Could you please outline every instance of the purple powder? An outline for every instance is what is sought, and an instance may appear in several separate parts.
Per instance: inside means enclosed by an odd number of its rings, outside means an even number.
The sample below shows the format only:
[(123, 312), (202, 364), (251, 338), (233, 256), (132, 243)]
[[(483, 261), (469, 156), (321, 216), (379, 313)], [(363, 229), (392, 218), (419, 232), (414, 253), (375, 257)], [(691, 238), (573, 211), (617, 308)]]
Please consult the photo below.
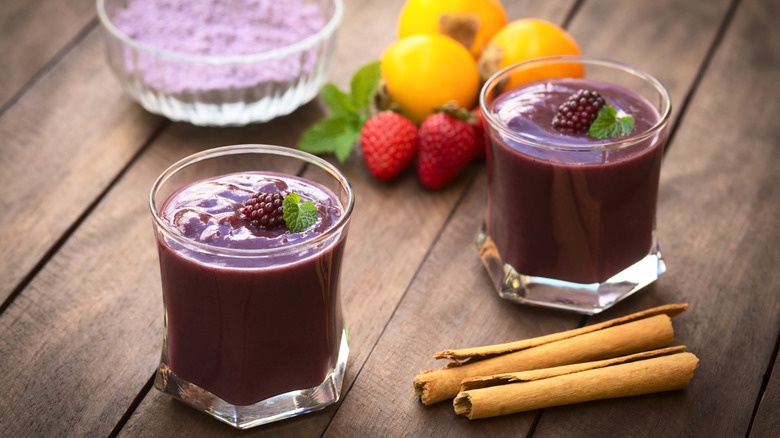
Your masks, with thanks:
[[(204, 56), (233, 56), (248, 55), (285, 47), (305, 39), (323, 29), (325, 22), (317, 4), (307, 4), (300, 0), (131, 0), (125, 9), (118, 10), (113, 20), (116, 27), (131, 38), (154, 48), (187, 55)], [(316, 60), (316, 50), (311, 50), (262, 61), (218, 64), (188, 61), (156, 56), (143, 52), (126, 51), (125, 58), (128, 71), (139, 70), (145, 83), (154, 88), (168, 93), (197, 92), (251, 87), (264, 82), (291, 82), (313, 67)]]

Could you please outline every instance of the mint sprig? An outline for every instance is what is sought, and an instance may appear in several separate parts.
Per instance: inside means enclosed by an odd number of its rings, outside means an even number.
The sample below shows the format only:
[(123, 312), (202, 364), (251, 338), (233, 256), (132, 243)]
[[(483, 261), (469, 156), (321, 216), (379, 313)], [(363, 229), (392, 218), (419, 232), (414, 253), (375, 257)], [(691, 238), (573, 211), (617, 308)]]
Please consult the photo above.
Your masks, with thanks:
[(602, 139), (613, 138), (628, 134), (632, 132), (634, 128), (634, 119), (630, 116), (625, 116), (618, 119), (616, 109), (611, 105), (605, 105), (600, 109), (597, 117), (591, 125), (588, 131), (588, 135), (597, 139)]
[(303, 204), (299, 205), (301, 199), (299, 194), (294, 193), (290, 193), (283, 199), (283, 217), (289, 231), (293, 233), (299, 233), (314, 225), (318, 218), (318, 212), (316, 207), (312, 201), (305, 201)]
[(375, 61), (360, 68), (353, 76), (351, 80), (349, 93), (342, 91), (333, 83), (329, 83), (324, 86), (321, 92), (322, 99), (331, 111), (329, 115), (308, 128), (303, 133), (297, 146), (301, 150), (318, 155), (333, 153), (339, 162), (343, 162), (348, 158), (364, 124), (371, 114), (371, 102), (378, 89), (381, 75), (380, 61)]

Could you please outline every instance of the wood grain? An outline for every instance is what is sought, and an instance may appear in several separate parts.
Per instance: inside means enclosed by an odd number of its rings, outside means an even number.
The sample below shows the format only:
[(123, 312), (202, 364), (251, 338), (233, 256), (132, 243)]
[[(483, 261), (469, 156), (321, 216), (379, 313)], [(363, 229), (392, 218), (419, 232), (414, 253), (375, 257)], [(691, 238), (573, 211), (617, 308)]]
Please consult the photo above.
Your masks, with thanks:
[[(532, 15), (560, 23), (573, 11), (570, 28), (586, 54), (614, 58), (639, 66), (660, 78), (670, 90), (676, 112), (690, 99), (686, 114), (674, 113), (677, 130), (663, 169), (658, 218), (659, 237), (670, 270), (654, 285), (595, 318), (518, 305), (497, 298), (479, 260), (473, 240), (485, 209), (486, 169), (478, 162), (443, 192), (424, 191), (411, 170), (394, 183), (380, 183), (370, 176), (358, 151), (340, 166), (355, 187), (357, 202), (341, 276), (344, 308), (351, 335), (351, 351), (341, 403), (319, 412), (245, 431), (242, 436), (527, 436), (583, 436), (775, 436), (780, 425), (780, 364), (775, 356), (780, 335), (780, 265), (779, 125), (780, 7), (771, 0), (737, 0), (732, 21), (730, 0), (631, 2), (608, 0), (535, 2), (504, 1), (510, 20)], [(159, 273), (147, 203), (151, 183), (165, 167), (186, 155), (211, 147), (242, 143), (295, 144), (302, 130), (326, 114), (320, 99), (272, 122), (240, 128), (211, 129), (170, 122), (149, 114), (125, 96), (109, 70), (95, 23), (93, 0), (0, 1), (0, 184), (4, 189), (0, 210), (0, 298), (0, 319), (0, 436), (152, 436), (236, 436), (236, 430), (146, 387), (159, 359), (163, 326)], [(411, 379), (422, 370), (443, 366), (432, 354), (443, 349), (498, 343), (552, 333), (673, 302), (690, 302), (690, 309), (674, 320), (676, 339), (702, 360), (686, 391), (578, 404), (476, 421), (458, 417), (448, 402), (425, 408), (413, 394)], [(332, 79), (343, 88), (359, 65), (376, 58), (395, 37), (395, 19), (404, 0), (347, 0)], [(20, 283), (27, 285), (6, 301)], [(728, 23), (721, 41), (717, 31)]]
[(675, 122), (680, 114), (679, 110), (691, 89), (691, 83), (705, 59), (709, 48), (715, 40), (719, 26), (725, 17), (729, 6), (729, 0), (715, 0), (710, 2), (644, 1), (635, 1), (629, 8), (619, 0), (597, 0), (585, 2), (572, 20), (569, 30), (581, 46), (583, 53), (590, 56), (605, 57), (630, 64), (646, 71), (659, 79), (670, 93), (673, 113), (672, 118)]
[(21, 281), (127, 164), (164, 120), (148, 114), (126, 97), (107, 68), (103, 55), (103, 47), (96, 31), (92, 31), (82, 43), (66, 56), (0, 118), (0, 137), (2, 144), (0, 155), (0, 186), (4, 188), (0, 221), (0, 241), (8, 243), (0, 246), (0, 302), (4, 301)]
[(765, 392), (761, 397), (759, 406), (750, 433), (750, 437), (767, 437), (776, 436), (780, 430), (780, 415), (777, 414), (780, 412), (780, 376), (780, 363), (775, 357), (775, 363), (770, 375), (771, 377)]
[[(654, 436), (746, 436), (763, 377), (771, 360), (780, 325), (780, 273), (777, 269), (780, 257), (775, 247), (780, 239), (778, 192), (780, 160), (776, 143), (780, 130), (774, 120), (779, 109), (780, 91), (773, 86), (780, 63), (778, 47), (755, 41), (779, 41), (775, 21), (778, 17), (778, 8), (763, 0), (746, 0), (740, 6), (695, 94), (662, 170), (658, 218), (660, 241), (670, 269), (655, 288), (656, 298), (644, 293), (630, 300), (631, 308), (659, 299), (685, 300), (692, 304), (676, 326), (676, 339), (699, 357), (702, 365), (686, 390), (674, 394), (599, 402), (545, 411), (536, 431), (538, 436), (576, 436), (585, 429), (599, 436), (649, 435)], [(776, 398), (768, 397), (761, 417), (764, 427), (776, 421)]]
[(123, 187), (149, 187), (157, 170), (162, 170), (162, 161), (155, 162), (152, 154), (138, 166), (148, 167), (148, 172), (131, 172), (124, 183), (92, 215), (4, 313), (0, 319), (0, 378), (13, 398), (0, 397), (0, 409), (3, 413), (3, 433), (12, 436), (107, 436), (149, 377), (159, 354), (159, 338), (151, 334), (159, 331), (162, 313), (158, 288), (159, 272), (156, 268), (155, 242), (150, 230), (147, 199), (138, 193), (127, 193)]
[[(61, 401), (80, 396), (91, 383), (116, 380), (122, 384), (82, 402), (70, 404), (56, 419), (56, 423), (41, 422), (37, 424), (52, 434), (64, 433), (68, 424), (84, 424), (90, 434), (102, 434), (111, 429), (154, 369), (162, 337), (161, 302), (157, 275), (150, 275), (141, 283), (137, 275), (156, 271), (153, 240), (138, 237), (150, 232), (144, 206), (151, 183), (164, 167), (187, 154), (218, 145), (253, 142), (292, 145), (303, 129), (322, 116), (321, 106), (314, 102), (295, 113), (268, 124), (239, 129), (205, 129), (183, 124), (172, 124), (143, 155), (43, 271), (9, 308), (2, 319), (9, 324), (6, 330), (16, 332), (20, 313), (39, 320), (37, 350), (58, 354), (43, 364), (35, 373), (80, 375), (84, 381), (75, 387), (69, 378), (58, 389)], [(375, 182), (357, 156), (342, 167), (355, 188), (358, 201), (349, 241), (344, 263), (343, 286), (345, 313), (350, 326), (352, 351), (345, 388), (360, 367), (452, 208), (468, 179), (467, 174), (447, 190), (433, 194), (422, 191), (413, 174), (409, 173), (399, 183), (387, 185)], [(18, 359), (1, 370), (5, 376), (22, 374), (15, 381), (28, 387), (19, 405), (5, 406), (16, 420), (6, 430), (29, 434), (27, 413), (36, 413), (55, 408), (46, 404), (59, 402), (46, 396), (51, 386), (36, 382), (29, 364), (33, 358), (16, 352), (25, 347), (26, 336), (13, 336), (20, 341), (4, 346), (4, 357)], [(133, 431), (133, 423), (141, 426), (139, 433), (189, 434), (193, 432), (175, 422), (149, 423), (144, 413), (157, 414), (176, 406), (169, 398), (159, 399), (155, 394), (148, 397), (154, 404), (147, 410), (139, 409), (137, 423), (130, 422), (127, 430)], [(126, 294), (135, 297), (132, 320), (115, 316), (128, 311), (126, 302), (118, 299), (116, 308), (107, 303), (88, 309), (74, 294), (84, 297), (98, 295), (109, 303), (113, 294)], [(80, 355), (61, 350), (58, 335), (67, 332), (87, 340), (91, 333), (100, 333), (100, 339), (91, 338), (90, 348)], [(48, 301), (54, 277), (79, 288), (60, 290), (57, 300)], [(309, 416), (318, 421), (311, 426), (320, 430), (330, 421), (326, 410), (325, 416)], [(94, 367), (96, 359), (106, 363), (123, 363), (121, 370)], [(103, 242), (100, 236), (119, 224), (123, 223), (122, 231)], [(117, 286), (116, 290), (100, 290), (98, 280)], [(287, 426), (296, 435), (302, 431), (297, 423), (287, 422)], [(188, 408), (185, 415), (199, 418), (203, 415)], [(131, 349), (113, 350), (126, 343), (133, 344)], [(99, 260), (113, 260), (117, 262), (98, 265)], [(127, 360), (128, 351), (140, 360)], [(86, 368), (97, 368), (88, 374), (82, 372)], [(411, 191), (418, 191), (419, 196), (407, 196)], [(88, 278), (84, 285), (75, 278)], [(132, 260), (131, 266), (118, 262)], [(39, 307), (46, 315), (36, 314)], [(210, 426), (222, 426), (211, 421)]]
[(0, 52), (2, 59), (0, 66), (0, 110), (18, 93), (59, 53), (86, 28), (96, 26), (95, 0), (5, 0), (0, 3)]
[[(483, 175), (473, 185), (429, 255), (348, 396), (325, 434), (331, 436), (347, 436), (361, 432), (379, 436), (450, 435), (516, 436), (527, 434), (537, 413), (527, 413), (470, 423), (455, 416), (451, 405), (445, 403), (425, 408), (412, 394), (411, 379), (422, 370), (442, 366), (432, 359), (432, 354), (443, 349), (504, 342), (551, 333), (576, 327), (582, 318), (571, 314), (519, 306), (497, 299), (479, 260), (473, 241), (485, 207), (484, 198), (486, 183)], [(683, 96), (694, 81), (697, 61), (703, 59), (719, 25), (719, 20), (712, 20), (707, 26), (688, 31), (702, 34), (694, 39), (699, 45), (686, 46), (685, 51), (694, 66), (675, 63), (655, 65), (666, 77), (674, 77), (677, 84), (676, 95)], [(573, 24), (580, 20), (597, 20), (617, 23), (625, 29), (630, 29), (633, 22), (622, 18), (634, 16), (635, 3), (613, 2), (607, 16), (588, 15), (589, 2), (575, 16)], [(686, 16), (676, 14), (670, 2), (663, 2), (649, 19), (668, 22), (663, 26), (681, 28), (688, 25)], [(655, 293), (656, 286), (644, 292), (648, 298), (634, 311), (682, 300), (678, 296)], [(605, 53), (621, 44), (621, 39), (592, 38), (591, 46), (583, 44), (583, 52)], [(658, 40), (638, 40), (633, 47), (638, 53), (651, 52)], [(610, 319), (630, 312), (622, 305), (605, 313), (603, 318)], [(727, 5), (721, 4), (721, 14), (725, 14)], [(402, 425), (393, 419), (403, 418)], [(678, 38), (670, 32), (668, 39)]]

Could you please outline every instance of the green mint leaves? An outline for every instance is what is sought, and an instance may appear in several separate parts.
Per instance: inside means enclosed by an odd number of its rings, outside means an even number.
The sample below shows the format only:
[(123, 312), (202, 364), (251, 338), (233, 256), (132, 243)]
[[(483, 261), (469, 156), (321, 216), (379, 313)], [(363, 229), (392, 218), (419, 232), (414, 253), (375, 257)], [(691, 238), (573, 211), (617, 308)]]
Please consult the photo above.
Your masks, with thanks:
[(605, 105), (600, 109), (597, 117), (593, 122), (588, 131), (588, 135), (594, 138), (599, 139), (615, 138), (632, 132), (634, 128), (634, 119), (630, 116), (618, 118), (616, 109), (611, 105)]
[(316, 207), (312, 201), (307, 201), (299, 205), (301, 199), (299, 194), (291, 193), (284, 198), (283, 205), (283, 217), (290, 232), (295, 233), (301, 232), (314, 225), (318, 218), (318, 212)]
[(349, 95), (332, 83), (325, 84), (321, 92), (322, 98), (331, 111), (330, 115), (319, 121), (304, 131), (297, 146), (301, 150), (318, 155), (333, 153), (339, 162), (343, 162), (348, 158), (364, 124), (370, 116), (371, 102), (379, 86), (381, 74), (380, 62), (376, 61), (361, 67), (352, 77)]

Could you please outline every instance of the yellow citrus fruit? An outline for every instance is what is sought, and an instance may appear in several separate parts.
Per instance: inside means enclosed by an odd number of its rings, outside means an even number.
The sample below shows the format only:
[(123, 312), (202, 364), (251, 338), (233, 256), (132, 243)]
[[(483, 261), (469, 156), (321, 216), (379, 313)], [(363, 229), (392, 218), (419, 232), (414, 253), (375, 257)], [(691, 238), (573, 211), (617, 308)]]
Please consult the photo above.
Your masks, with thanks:
[(407, 0), (402, 9), (398, 22), (399, 38), (421, 34), (432, 34), (439, 33), (450, 37), (463, 44), (472, 54), (475, 58), (479, 57), (482, 49), (492, 36), (507, 23), (505, 10), (499, 0)]
[[(486, 46), (479, 60), (479, 67), (483, 80), (499, 70), (519, 62), (541, 57), (571, 55), (581, 55), (580, 50), (574, 38), (562, 28), (548, 21), (534, 18), (526, 18), (512, 21), (496, 33)], [(583, 73), (580, 65), (567, 63), (551, 67), (541, 67), (530, 70), (524, 70), (513, 74), (507, 86), (509, 88), (531, 81), (554, 77), (581, 77)]]
[(479, 76), (475, 61), (467, 50), (457, 42), (450, 38), (436, 34), (425, 34), (412, 36), (397, 40), (386, 49), (381, 58), (382, 77), (391, 101), (398, 105), (404, 115), (419, 123), (436, 108), (454, 100), (462, 108), (472, 108), (476, 103), (480, 85)]

